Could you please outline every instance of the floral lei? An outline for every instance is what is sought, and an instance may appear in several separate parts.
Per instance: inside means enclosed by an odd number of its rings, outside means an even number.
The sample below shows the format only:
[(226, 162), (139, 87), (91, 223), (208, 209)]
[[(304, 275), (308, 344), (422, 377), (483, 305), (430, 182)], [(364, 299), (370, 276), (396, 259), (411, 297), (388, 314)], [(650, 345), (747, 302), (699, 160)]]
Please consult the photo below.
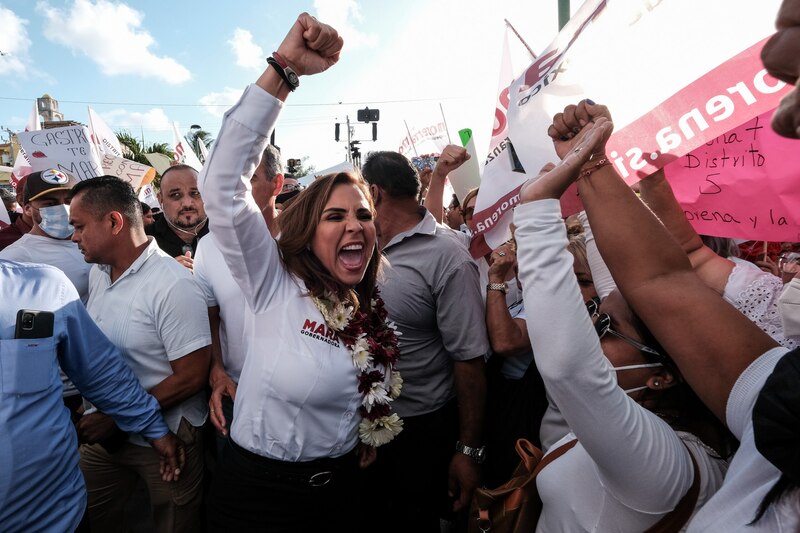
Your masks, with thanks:
[(402, 334), (397, 332), (395, 323), (387, 322), (388, 313), (376, 287), (370, 315), (355, 309), (349, 301), (342, 302), (332, 294), (326, 293), (324, 298), (311, 297), (329, 327), (336, 332), (349, 351), (358, 374), (358, 390), (363, 396), (359, 412), (362, 418), (359, 428), (359, 435), (362, 442), (368, 445), (377, 447), (389, 442), (402, 431), (403, 422), (397, 414), (393, 412), (389, 403), (399, 397), (403, 381), (399, 373), (394, 367), (400, 355), (397, 337)]

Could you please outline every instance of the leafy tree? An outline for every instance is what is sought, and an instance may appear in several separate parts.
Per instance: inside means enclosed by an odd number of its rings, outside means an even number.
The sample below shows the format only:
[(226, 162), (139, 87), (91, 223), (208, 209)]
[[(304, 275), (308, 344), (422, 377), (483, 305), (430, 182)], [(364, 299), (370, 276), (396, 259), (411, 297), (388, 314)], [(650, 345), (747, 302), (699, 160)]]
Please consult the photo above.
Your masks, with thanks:
[[(171, 159), (174, 159), (174, 152), (170, 149), (166, 143), (155, 143), (143, 146), (136, 137), (125, 131), (115, 132), (123, 151), (123, 156), (128, 159), (150, 166), (152, 166), (144, 154), (153, 153), (159, 153), (164, 155)], [(160, 187), (161, 176), (158, 172), (153, 182), (156, 188)]]
[(200, 161), (204, 163), (204, 158), (200, 149), (200, 139), (205, 145), (208, 151), (215, 140), (210, 133), (200, 128), (195, 128), (190, 129), (184, 137), (187, 142), (197, 156)]

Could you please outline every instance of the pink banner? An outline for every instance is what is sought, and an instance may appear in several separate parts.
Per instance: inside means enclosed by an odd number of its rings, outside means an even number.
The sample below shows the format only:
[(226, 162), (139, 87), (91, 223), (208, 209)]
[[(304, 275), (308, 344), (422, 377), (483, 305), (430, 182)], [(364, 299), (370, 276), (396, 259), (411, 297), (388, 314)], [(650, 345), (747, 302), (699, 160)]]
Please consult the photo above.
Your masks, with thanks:
[(703, 144), (690, 153), (679, 158), (665, 167), (665, 173), (686, 216), (697, 232), (701, 234), (751, 240), (800, 242), (800, 147), (800, 141), (783, 138), (774, 133), (770, 127), (772, 111), (768, 111), (738, 127)]
[(760, 58), (760, 52), (767, 39), (764, 39), (705, 74), (663, 102), (657, 107), (613, 134), (608, 144), (607, 153), (614, 163), (619, 173), (631, 183), (648, 175), (684, 154), (698, 147), (751, 117), (774, 109), (783, 95), (791, 89), (788, 85), (767, 75)]

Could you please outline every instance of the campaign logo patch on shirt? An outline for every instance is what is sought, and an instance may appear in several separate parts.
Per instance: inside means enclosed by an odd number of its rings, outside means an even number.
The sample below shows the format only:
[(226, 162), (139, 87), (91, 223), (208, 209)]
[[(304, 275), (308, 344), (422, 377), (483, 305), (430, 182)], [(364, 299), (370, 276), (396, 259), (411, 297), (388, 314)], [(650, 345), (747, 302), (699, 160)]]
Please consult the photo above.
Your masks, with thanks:
[(305, 319), (304, 323), (300, 332), (301, 334), (326, 343), (332, 346), (336, 347), (340, 346), (336, 332), (325, 324), (325, 322), (318, 322), (315, 320)]

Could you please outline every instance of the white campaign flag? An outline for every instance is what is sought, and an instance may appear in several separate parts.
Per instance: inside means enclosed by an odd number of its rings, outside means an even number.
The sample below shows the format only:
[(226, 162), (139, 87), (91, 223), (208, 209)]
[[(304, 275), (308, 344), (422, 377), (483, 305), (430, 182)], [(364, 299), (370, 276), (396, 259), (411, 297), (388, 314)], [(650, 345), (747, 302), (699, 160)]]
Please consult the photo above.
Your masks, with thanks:
[(202, 164), (184, 137), (179, 134), (176, 124), (173, 121), (174, 145), (174, 159), (179, 163), (188, 165), (200, 172), (202, 168)]
[(608, 154), (617, 171), (632, 183), (743, 123), (775, 107), (788, 87), (767, 75), (760, 60), (760, 50), (774, 30), (774, 17), (781, 0), (765, 0), (756, 4), (747, 0), (729, 0), (723, 4), (726, 13), (737, 13), (720, 21), (720, 2), (698, 2), (694, 0), (663, 0), (657, 3), (638, 0), (587, 0), (546, 50), (510, 87), (508, 108), (509, 136), (520, 162), (528, 174), (508, 174), (497, 180), (484, 175), (474, 217), (477, 234), (484, 234), (489, 245), (496, 246), (505, 238), (511, 210), (518, 201), (518, 191), (528, 176), (535, 175), (544, 164), (558, 160), (546, 130), (555, 114), (586, 97), (610, 107), (616, 130), (607, 144)]
[(15, 189), (17, 188), (19, 181), (33, 171), (22, 150), (21, 149), (18, 153), (13, 166), (10, 180)]
[(88, 112), (90, 128), (92, 135), (92, 142), (97, 148), (100, 154), (106, 154), (111, 156), (120, 158), (124, 157), (122, 149), (117, 137), (111, 129), (100, 116), (88, 106)]
[(406, 128), (406, 135), (401, 139), (397, 151), (408, 158), (430, 154), (440, 154), (449, 143), (449, 136), (446, 123), (440, 109), (435, 110), (431, 108), (425, 110), (421, 113), (414, 114), (410, 120), (404, 120)]
[[(524, 172), (520, 167), (515, 172), (509, 148), (507, 111), (509, 99), (508, 95), (509, 87), (514, 78), (509, 48), (508, 35), (508, 27), (506, 26), (503, 43), (498, 86), (498, 95), (493, 122), (492, 136), (490, 141), (489, 152), (484, 162), (479, 194), (476, 200), (476, 212), (481, 211), (482, 201), (486, 202), (488, 198), (500, 198), (500, 202), (509, 201), (504, 197), (508, 191), (508, 183), (515, 183), (524, 178)], [(507, 225), (497, 224), (498, 229), (495, 233), (497, 242), (492, 246), (488, 248), (483, 231), (477, 231), (475, 225), (471, 229), (474, 234), (470, 249), (474, 257), (480, 257), (489, 252), (490, 248), (495, 248), (510, 238)], [(473, 216), (473, 225), (480, 219)]]
[(139, 192), (138, 196), (139, 200), (147, 204), (152, 208), (161, 208), (161, 207), (157, 199), (156, 193), (152, 184), (148, 183), (148, 184), (142, 186)]
[(27, 123), (24, 131), (36, 131), (41, 130), (40, 117), (37, 105), (39, 101), (34, 101), (32, 109)]
[(203, 139), (199, 137), (196, 137), (203, 161), (204, 162), (208, 159), (209, 153), (206, 145)]

